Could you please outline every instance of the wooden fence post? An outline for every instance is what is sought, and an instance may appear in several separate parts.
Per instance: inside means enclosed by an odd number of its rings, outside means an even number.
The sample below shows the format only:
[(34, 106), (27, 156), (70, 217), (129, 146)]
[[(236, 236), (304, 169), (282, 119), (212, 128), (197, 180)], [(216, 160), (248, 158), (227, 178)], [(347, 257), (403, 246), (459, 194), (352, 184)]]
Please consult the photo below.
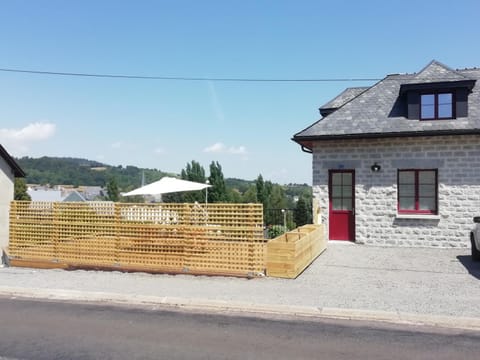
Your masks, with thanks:
[(54, 261), (59, 261), (59, 255), (58, 251), (59, 241), (59, 224), (57, 215), (58, 209), (58, 203), (54, 201), (52, 208), (52, 212), (51, 221), (52, 231), (53, 249)]

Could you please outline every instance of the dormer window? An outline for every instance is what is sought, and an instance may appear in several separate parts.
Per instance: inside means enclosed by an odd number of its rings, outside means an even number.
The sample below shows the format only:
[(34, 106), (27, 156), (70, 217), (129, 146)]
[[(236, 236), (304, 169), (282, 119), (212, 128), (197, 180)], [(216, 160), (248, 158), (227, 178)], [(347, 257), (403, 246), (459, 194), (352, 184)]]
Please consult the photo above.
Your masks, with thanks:
[(406, 99), (407, 111), (406, 116), (408, 119), (417, 120), (455, 119), (468, 117), (468, 98), (475, 84), (475, 80), (463, 80), (459, 81), (431, 82), (402, 84), (400, 88), (400, 99)]
[(423, 120), (448, 119), (454, 118), (454, 97), (452, 92), (443, 92), (441, 93), (426, 93), (420, 95), (420, 119)]

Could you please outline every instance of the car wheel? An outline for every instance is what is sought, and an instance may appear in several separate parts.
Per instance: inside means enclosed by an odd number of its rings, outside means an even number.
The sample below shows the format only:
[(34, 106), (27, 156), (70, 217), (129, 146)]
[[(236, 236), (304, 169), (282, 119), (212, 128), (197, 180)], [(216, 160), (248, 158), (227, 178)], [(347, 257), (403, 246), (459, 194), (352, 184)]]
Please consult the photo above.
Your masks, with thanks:
[(476, 248), (476, 247), (473, 235), (471, 235), (471, 249), (472, 259), (475, 261), (480, 261), (480, 250)]

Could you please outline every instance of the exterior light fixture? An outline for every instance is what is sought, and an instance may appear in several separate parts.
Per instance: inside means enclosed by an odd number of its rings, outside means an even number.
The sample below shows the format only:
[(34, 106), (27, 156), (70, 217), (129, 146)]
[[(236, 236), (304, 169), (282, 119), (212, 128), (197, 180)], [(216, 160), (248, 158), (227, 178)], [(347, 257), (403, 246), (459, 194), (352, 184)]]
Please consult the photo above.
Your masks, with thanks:
[(371, 171), (374, 172), (379, 172), (381, 170), (381, 166), (376, 162), (371, 166)]

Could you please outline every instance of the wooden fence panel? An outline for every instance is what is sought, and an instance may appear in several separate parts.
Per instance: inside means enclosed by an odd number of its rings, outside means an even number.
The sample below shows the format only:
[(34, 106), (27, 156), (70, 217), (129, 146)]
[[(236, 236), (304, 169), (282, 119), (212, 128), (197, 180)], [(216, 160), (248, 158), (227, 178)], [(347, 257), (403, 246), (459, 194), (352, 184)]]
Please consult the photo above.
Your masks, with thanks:
[(133, 204), (104, 202), (64, 203), (13, 201), (11, 205), (10, 218), (10, 243), (9, 248), (10, 264), (19, 266), (23, 264), (43, 261), (54, 267), (90, 267), (177, 273), (208, 274), (221, 274), (241, 276), (250, 276), (265, 272), (265, 242), (263, 235), (263, 210), (261, 204)]
[(305, 225), (269, 241), (267, 246), (266, 269), (267, 276), (286, 278), (295, 278), (323, 252), (326, 248), (327, 244), (323, 234), (323, 225)]

